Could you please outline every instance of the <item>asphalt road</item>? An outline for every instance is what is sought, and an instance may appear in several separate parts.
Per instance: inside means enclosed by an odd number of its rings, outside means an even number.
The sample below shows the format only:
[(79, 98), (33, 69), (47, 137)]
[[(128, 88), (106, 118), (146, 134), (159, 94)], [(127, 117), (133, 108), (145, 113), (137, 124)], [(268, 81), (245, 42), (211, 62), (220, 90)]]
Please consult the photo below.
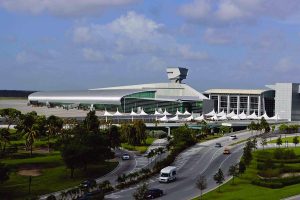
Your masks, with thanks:
[[(238, 138), (237, 140), (233, 140), (228, 136), (212, 140), (197, 144), (180, 154), (173, 164), (178, 168), (177, 181), (170, 183), (158, 183), (158, 176), (154, 177), (148, 181), (150, 188), (158, 188), (163, 190), (165, 195), (157, 199), (168, 200), (170, 199), (175, 200), (179, 200), (190, 199), (196, 196), (200, 195), (200, 191), (195, 187), (195, 182), (200, 175), (204, 175), (207, 180), (207, 188), (204, 192), (212, 189), (217, 186), (212, 176), (221, 168), (222, 169), (226, 179), (228, 179), (227, 173), (230, 166), (238, 162), (242, 154), (243, 144), (236, 145), (231, 148), (231, 155), (223, 155), (224, 148), (230, 144), (243, 140), (251, 136), (251, 132), (244, 132), (237, 134)], [(133, 199), (132, 195), (138, 186), (133, 186), (133, 187), (116, 192), (106, 196), (106, 199), (118, 199), (123, 200)], [(216, 142), (219, 142), (224, 146), (220, 148), (214, 146)]]

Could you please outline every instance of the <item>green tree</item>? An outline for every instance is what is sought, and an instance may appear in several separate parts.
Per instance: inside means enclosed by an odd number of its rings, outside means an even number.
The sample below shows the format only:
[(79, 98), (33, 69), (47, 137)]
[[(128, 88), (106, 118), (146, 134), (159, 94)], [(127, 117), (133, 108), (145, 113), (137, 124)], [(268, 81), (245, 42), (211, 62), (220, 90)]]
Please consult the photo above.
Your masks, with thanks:
[(136, 138), (137, 145), (140, 145), (142, 143), (146, 143), (147, 134), (146, 133), (146, 126), (142, 120), (136, 120), (133, 125), (135, 129), (136, 137)]
[(256, 123), (254, 121), (250, 121), (252, 122), (248, 125), (248, 129), (251, 131), (251, 135), (253, 135), (253, 131), (254, 131), (256, 127)]
[(146, 193), (148, 190), (148, 186), (146, 183), (142, 184), (140, 187), (139, 186), (133, 194), (134, 199), (137, 200), (144, 200), (145, 198)]
[(282, 141), (281, 136), (279, 136), (276, 141), (276, 144), (280, 147), (282, 145)]
[(267, 141), (266, 137), (262, 137), (261, 142), (262, 147), (263, 145), (263, 149), (264, 151), (264, 146), (267, 145)]
[(260, 129), (264, 131), (264, 133), (266, 133), (270, 132), (270, 126), (268, 122), (266, 121), (264, 117), (262, 117), (260, 121)]
[(48, 117), (46, 121), (47, 132), (48, 146), (48, 152), (50, 152), (50, 138), (51, 136), (55, 136), (57, 134), (62, 130), (63, 126), (63, 120), (60, 118), (56, 116), (52, 115)]
[(243, 160), (242, 159), (239, 163), (239, 174), (244, 174), (245, 170), (246, 170), (246, 166)]
[(1, 109), (0, 112), (0, 116), (4, 118), (6, 123), (8, 124), (8, 128), (7, 129), (11, 128), (10, 127), (13, 123), (17, 123), (17, 121), (21, 115), (21, 112), (13, 108), (4, 108), (6, 109)]
[(63, 147), (61, 149), (61, 155), (66, 167), (70, 169), (70, 177), (73, 178), (74, 176), (74, 171), (76, 168), (80, 168), (83, 165), (81, 161), (82, 155), (82, 146), (79, 144), (73, 141), (63, 145)]
[(253, 145), (251, 140), (248, 140), (245, 147), (244, 147), (243, 151), (243, 155), (242, 157), (245, 164), (246, 165), (248, 166), (252, 160), (252, 149)]
[(205, 190), (207, 187), (207, 181), (205, 177), (206, 176), (199, 176), (199, 177), (196, 182), (196, 186), (200, 191), (200, 199), (202, 198), (202, 194), (203, 190)]
[(9, 169), (4, 163), (0, 163), (0, 183), (4, 183), (5, 181), (9, 180)]
[(274, 133), (276, 127), (277, 126), (273, 125), (271, 127), (271, 132)]
[(237, 164), (230, 166), (228, 171), (228, 175), (231, 176), (232, 176), (232, 184), (234, 184), (234, 178), (237, 177), (238, 177), (239, 173), (239, 168), (238, 164)]
[(26, 149), (30, 149), (30, 156), (32, 156), (33, 145), (35, 141), (35, 140), (38, 136), (40, 127), (38, 123), (37, 124), (37, 119), (38, 117), (36, 112), (34, 110), (33, 112), (27, 113), (25, 114), (20, 116), (20, 119), (18, 124), (16, 127), (16, 128), (18, 132), (22, 132), (24, 134), (25, 140)]
[(296, 148), (296, 146), (299, 142), (298, 136), (294, 136), (296, 137), (293, 137), (293, 142), (295, 146)]
[(220, 186), (224, 181), (225, 180), (223, 172), (220, 168), (218, 171), (214, 176), (215, 177), (213, 177), (216, 182), (219, 186), (219, 193), (220, 191)]
[(85, 126), (87, 130), (92, 132), (97, 133), (99, 132), (99, 128), (100, 122), (97, 116), (96, 117), (96, 113), (95, 110), (89, 112), (84, 120), (84, 126)]
[(286, 134), (288, 127), (286, 124), (282, 124), (279, 126), (279, 130), (281, 134)]
[(231, 130), (232, 129), (228, 126), (220, 126), (219, 130), (219, 134), (225, 134), (230, 132)]
[(0, 146), (2, 150), (2, 154), (6, 153), (5, 152), (7, 143), (10, 143), (10, 138), (9, 129), (5, 128), (0, 128)]
[(110, 127), (109, 131), (109, 135), (110, 145), (112, 148), (116, 148), (120, 146), (121, 142), (120, 141), (120, 135), (118, 127), (113, 125), (113, 126)]

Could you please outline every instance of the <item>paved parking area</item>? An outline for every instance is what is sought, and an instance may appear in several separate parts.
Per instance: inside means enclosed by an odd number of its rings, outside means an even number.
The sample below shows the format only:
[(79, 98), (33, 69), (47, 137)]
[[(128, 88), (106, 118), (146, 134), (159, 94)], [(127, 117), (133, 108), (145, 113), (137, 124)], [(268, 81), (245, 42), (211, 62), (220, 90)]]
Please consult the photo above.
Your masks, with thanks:
[[(0, 100), (0, 109), (7, 108), (14, 108), (21, 111), (23, 113), (27, 113), (32, 111), (36, 111), (38, 115), (44, 115), (46, 116), (55, 115), (59, 117), (85, 117), (88, 112), (88, 111), (81, 110), (75, 109), (71, 109), (67, 110), (62, 108), (57, 108), (37, 107), (29, 106), (27, 105), (27, 101), (26, 99), (22, 100), (17, 99), (15, 100), (11, 99), (13, 100)], [(102, 115), (102, 112), (97, 111), (95, 115), (100, 116), (101, 113)]]

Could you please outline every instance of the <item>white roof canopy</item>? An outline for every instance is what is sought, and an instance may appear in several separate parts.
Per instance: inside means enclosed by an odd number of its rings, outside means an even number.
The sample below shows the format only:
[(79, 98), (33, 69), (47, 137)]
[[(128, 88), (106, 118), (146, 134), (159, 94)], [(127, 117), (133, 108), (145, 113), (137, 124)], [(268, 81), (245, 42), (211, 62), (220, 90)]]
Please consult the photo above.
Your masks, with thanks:
[(175, 117), (169, 118), (169, 121), (179, 121), (179, 119), (178, 115), (173, 116)]
[(137, 116), (138, 114), (137, 113), (133, 111), (133, 108), (130, 114), (132, 116)]
[(228, 118), (231, 118), (236, 115), (234, 111), (233, 111), (228, 114), (227, 115)]
[(122, 116), (123, 114), (118, 111), (118, 107), (116, 113), (112, 114), (115, 116)]
[(258, 118), (255, 112), (254, 111), (251, 115), (247, 116), (247, 119), (251, 119), (254, 120), (258, 119)]
[(247, 119), (247, 116), (244, 111), (242, 113), (237, 116), (242, 120)]
[(196, 121), (200, 121), (204, 120), (204, 116), (202, 115), (193, 119)]
[(164, 110), (163, 115), (172, 115), (168, 112), (167, 112), (166, 108), (165, 111)]
[(216, 113), (214, 116), (209, 119), (212, 120), (216, 120), (217, 122), (218, 118)]
[(147, 116), (148, 114), (144, 111), (143, 107), (141, 111), (139, 114), (141, 116)]
[(235, 115), (231, 117), (231, 119), (236, 120), (240, 120), (239, 115)]
[(261, 116), (258, 118), (261, 119), (262, 117), (267, 120), (271, 118), (266, 114), (266, 112)]
[(191, 115), (191, 113), (186, 110), (185, 111), (183, 114), (184, 115)]
[(212, 111), (206, 114), (205, 115), (209, 117), (216, 115), (214, 108)]
[(157, 116), (162, 116), (164, 114), (159, 113), (155, 108), (155, 112), (154, 115)]
[(176, 115), (183, 115), (185, 114), (181, 113), (177, 108)]
[(280, 118), (278, 114), (274, 114), (276, 115), (270, 118), (272, 120), (279, 120)]
[(192, 114), (190, 117), (184, 118), (181, 120), (186, 121), (192, 121), (194, 118)]
[(227, 120), (227, 115), (226, 114), (222, 116), (218, 119), (221, 120)]
[(168, 122), (169, 119), (168, 118), (165, 114), (164, 116), (158, 119), (158, 121), (167, 122)]
[(223, 112), (218, 113), (217, 116), (219, 117), (221, 117), (227, 114), (224, 112), (224, 110), (221, 111)]
[(113, 116), (113, 114), (109, 113), (106, 109), (103, 115), (104, 116)]

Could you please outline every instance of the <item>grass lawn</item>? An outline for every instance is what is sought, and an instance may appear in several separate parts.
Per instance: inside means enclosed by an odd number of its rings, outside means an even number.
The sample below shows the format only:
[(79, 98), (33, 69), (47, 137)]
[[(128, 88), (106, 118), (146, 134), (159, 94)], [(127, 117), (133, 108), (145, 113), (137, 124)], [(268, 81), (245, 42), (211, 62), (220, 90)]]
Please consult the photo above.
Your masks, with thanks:
[[(281, 137), (283, 145), (285, 142), (286, 141), (288, 141), (288, 143), (293, 143), (293, 140), (294, 136), (290, 137), (292, 136), (287, 136), (286, 139), (284, 136)], [(268, 142), (269, 143), (276, 143), (277, 141), (277, 139), (275, 139)], [(298, 136), (298, 140), (300, 140), (300, 136)]]
[(121, 144), (122, 148), (132, 151), (137, 151), (142, 154), (146, 152), (148, 148), (153, 142), (156, 138), (148, 137), (146, 140), (146, 144), (141, 146), (134, 146), (127, 143), (123, 143)]
[[(88, 171), (84, 172), (81, 170), (75, 170), (74, 178), (72, 180), (70, 177), (70, 172), (65, 166), (62, 160), (59, 152), (53, 152), (49, 154), (35, 154), (33, 158), (13, 159), (1, 160), (8, 165), (11, 170), (10, 179), (2, 185), (0, 187), (0, 199), (24, 199), (64, 189), (78, 185), (82, 180), (89, 178), (98, 178), (112, 170), (117, 166), (117, 162), (108, 162), (91, 165), (88, 166)], [(32, 168), (39, 169), (41, 174), (40, 176), (34, 177), (32, 179), (32, 184), (31, 188), (32, 192), (32, 195), (28, 195), (28, 183), (29, 177), (19, 175), (18, 172), (21, 169), (25, 169), (27, 168)]]
[[(210, 200), (208, 199), (218, 200), (216, 199), (229, 200), (255, 200), (263, 200), (268, 199), (277, 200), (287, 197), (299, 194), (300, 192), (300, 184), (290, 185), (292, 186), (286, 186), (282, 188), (278, 189), (272, 189), (251, 184), (252, 179), (257, 176), (257, 170), (256, 168), (257, 164), (256, 160), (253, 160), (250, 165), (242, 176), (238, 178), (235, 178), (235, 185), (232, 184), (232, 180), (228, 182), (221, 186), (221, 191), (219, 194), (218, 189), (214, 190), (204, 195), (203, 194), (203, 199)], [(300, 148), (294, 148), (296, 154), (300, 156)], [(254, 151), (254, 157), (258, 154)], [(269, 149), (264, 151), (273, 151)], [(228, 172), (223, 172), (226, 173)], [(200, 198), (195, 198), (198, 199)]]

